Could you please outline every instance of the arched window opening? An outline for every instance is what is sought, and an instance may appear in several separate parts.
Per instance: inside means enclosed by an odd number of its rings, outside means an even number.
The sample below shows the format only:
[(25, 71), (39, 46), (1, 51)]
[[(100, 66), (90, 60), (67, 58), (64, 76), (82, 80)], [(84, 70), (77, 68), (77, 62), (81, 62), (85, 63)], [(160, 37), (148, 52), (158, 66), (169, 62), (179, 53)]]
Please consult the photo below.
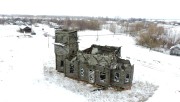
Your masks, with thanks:
[(105, 72), (100, 72), (100, 80), (101, 82), (105, 82), (106, 76)]
[(114, 81), (117, 82), (121, 81), (119, 80), (120, 78), (118, 77), (120, 77), (119, 73), (116, 72), (114, 77)]
[(82, 67), (80, 70), (80, 75), (83, 76), (84, 76), (84, 69)]
[(61, 67), (64, 67), (64, 61), (61, 60), (61, 65), (60, 63)]
[(89, 70), (89, 81), (90, 83), (94, 83), (95, 81), (95, 74), (94, 76), (95, 72), (93, 70)]
[(130, 75), (128, 74), (126, 74), (125, 83), (129, 83), (130, 79)]
[(70, 64), (70, 73), (74, 73), (74, 65)]

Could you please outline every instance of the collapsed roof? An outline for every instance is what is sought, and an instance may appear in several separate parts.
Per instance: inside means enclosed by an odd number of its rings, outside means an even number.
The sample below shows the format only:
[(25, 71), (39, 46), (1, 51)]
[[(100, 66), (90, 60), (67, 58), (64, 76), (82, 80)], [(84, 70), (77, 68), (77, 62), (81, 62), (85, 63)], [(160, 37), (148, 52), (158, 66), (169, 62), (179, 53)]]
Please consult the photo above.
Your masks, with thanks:
[(84, 50), (80, 52), (78, 52), (77, 56), (72, 59), (71, 62), (76, 61), (74, 60), (78, 60), (84, 63), (87, 63), (89, 65), (95, 65), (106, 66), (110, 66), (111, 69), (116, 69), (116, 66), (119, 64), (126, 65), (130, 65), (130, 61), (129, 60), (125, 60), (120, 58), (120, 49), (121, 47), (104, 46), (96, 45), (92, 45), (91, 47)]
[(117, 57), (122, 57), (120, 55), (121, 51), (120, 53), (121, 49), (121, 47), (107, 46), (102, 46), (93, 44), (91, 47), (84, 50), (81, 52), (88, 54), (99, 54), (103, 55), (116, 54), (119, 56)]

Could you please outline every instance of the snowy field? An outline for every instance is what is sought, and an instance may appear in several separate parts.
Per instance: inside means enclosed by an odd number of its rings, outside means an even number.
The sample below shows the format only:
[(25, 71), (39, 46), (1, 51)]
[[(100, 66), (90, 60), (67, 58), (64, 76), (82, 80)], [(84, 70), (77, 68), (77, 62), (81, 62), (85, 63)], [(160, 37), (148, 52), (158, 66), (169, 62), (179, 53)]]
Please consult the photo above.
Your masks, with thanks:
[[(41, 101), (46, 102), (109, 102), (145, 102), (143, 101), (152, 102), (180, 102), (180, 62), (180, 57), (170, 55), (152, 51), (148, 49), (135, 45), (134, 39), (124, 34), (118, 35), (107, 35), (112, 33), (106, 30), (98, 31), (82, 31), (78, 32), (79, 38), (79, 44), (80, 50), (84, 49), (91, 46), (91, 44), (107, 45), (116, 46), (122, 46), (122, 58), (129, 59), (131, 63), (135, 65), (133, 85), (131, 90), (128, 90), (120, 92), (110, 88), (108, 90), (96, 91), (92, 91), (97, 88), (89, 84), (71, 79), (63, 76), (65, 74), (56, 72), (55, 67), (54, 47), (53, 45), (54, 39), (42, 36), (45, 33), (49, 33), (50, 35), (54, 35), (53, 29), (43, 25), (39, 27), (33, 27), (34, 31), (38, 34), (30, 38), (22, 36), (18, 38), (15, 36), (23, 34), (16, 32), (18, 28), (17, 26), (8, 25), (4, 26), (0, 25), (0, 91), (0, 102), (37, 102)], [(93, 36), (87, 36), (89, 35), (95, 35)]]

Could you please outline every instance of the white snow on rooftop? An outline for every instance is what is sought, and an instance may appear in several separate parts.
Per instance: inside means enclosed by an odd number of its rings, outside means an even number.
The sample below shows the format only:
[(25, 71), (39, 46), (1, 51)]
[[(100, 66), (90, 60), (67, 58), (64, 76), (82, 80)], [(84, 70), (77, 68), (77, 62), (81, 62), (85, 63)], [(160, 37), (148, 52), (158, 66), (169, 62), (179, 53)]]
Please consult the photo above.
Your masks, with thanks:
[(179, 44), (172, 46), (170, 49), (176, 48), (174, 47), (180, 48), (180, 44)]

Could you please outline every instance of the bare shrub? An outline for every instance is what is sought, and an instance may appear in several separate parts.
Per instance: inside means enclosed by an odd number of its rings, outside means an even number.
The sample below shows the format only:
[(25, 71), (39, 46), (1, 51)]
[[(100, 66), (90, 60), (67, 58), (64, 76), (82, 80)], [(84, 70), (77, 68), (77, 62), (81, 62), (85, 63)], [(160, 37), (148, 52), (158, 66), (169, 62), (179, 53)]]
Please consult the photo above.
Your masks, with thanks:
[(97, 20), (92, 20), (94, 19), (90, 20), (71, 20), (68, 18), (65, 19), (65, 20), (61, 22), (64, 26), (64, 29), (68, 29), (83, 30), (88, 30), (86, 29), (91, 30), (99, 30), (100, 28), (101, 23)]
[(168, 36), (166, 42), (165, 40), (167, 48), (169, 48), (177, 44), (180, 44), (180, 37), (176, 36), (178, 35), (174, 35), (172, 36)]
[(179, 37), (180, 34), (176, 31), (174, 31), (170, 29), (166, 30), (165, 29), (165, 33), (164, 37), (161, 38), (162, 43), (162, 47), (164, 48), (168, 48), (168, 49), (173, 46), (177, 44), (180, 44), (180, 35)]
[(110, 24), (110, 31), (114, 33), (115, 35), (116, 31), (116, 24), (112, 24), (114, 23)]
[(0, 18), (0, 24), (4, 24), (6, 21), (4, 18)]
[(133, 24), (130, 24), (129, 29), (129, 34), (132, 36), (137, 36), (135, 35), (139, 34), (139, 32), (140, 32), (146, 28), (144, 22), (137, 22)]
[(147, 28), (147, 31), (140, 32), (138, 38), (136, 39), (137, 43), (138, 44), (139, 44), (146, 47), (152, 48), (159, 47), (161, 46), (163, 41), (162, 39), (162, 35), (164, 35), (164, 31), (165, 32), (163, 27), (159, 27), (155, 24), (149, 24)]
[(136, 23), (135, 27), (135, 31), (140, 31), (144, 29), (145, 28), (145, 24), (142, 22), (138, 22), (140, 23)]

